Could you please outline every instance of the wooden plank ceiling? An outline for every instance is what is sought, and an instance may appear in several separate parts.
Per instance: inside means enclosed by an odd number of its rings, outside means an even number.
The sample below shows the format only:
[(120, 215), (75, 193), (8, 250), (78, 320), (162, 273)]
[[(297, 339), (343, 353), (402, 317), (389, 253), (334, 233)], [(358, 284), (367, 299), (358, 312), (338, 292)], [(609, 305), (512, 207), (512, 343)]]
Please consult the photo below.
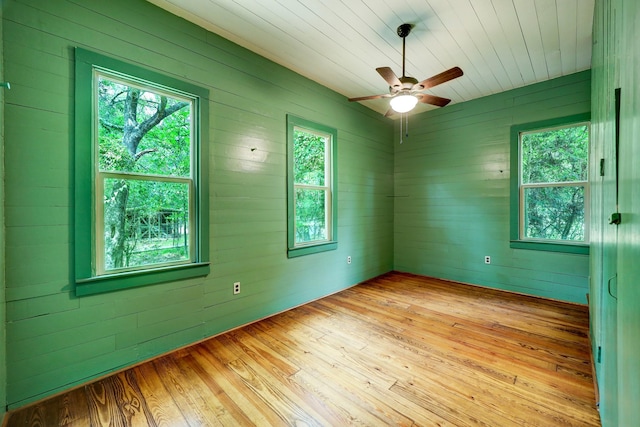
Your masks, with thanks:
[[(402, 73), (402, 40), (395, 31), (401, 23), (410, 23), (415, 26), (406, 41), (406, 74), (422, 80), (454, 66), (464, 69), (465, 76), (432, 89), (428, 93), (452, 99), (453, 104), (589, 69), (591, 58), (591, 35), (594, 0), (264, 0), (147, 0), (153, 3), (305, 76), (348, 97), (387, 93), (389, 87), (374, 68), (384, 66), (391, 67), (399, 77)], [(383, 113), (388, 109), (388, 99), (363, 101), (366, 106)], [(414, 111), (419, 112), (435, 107), (420, 104)]]

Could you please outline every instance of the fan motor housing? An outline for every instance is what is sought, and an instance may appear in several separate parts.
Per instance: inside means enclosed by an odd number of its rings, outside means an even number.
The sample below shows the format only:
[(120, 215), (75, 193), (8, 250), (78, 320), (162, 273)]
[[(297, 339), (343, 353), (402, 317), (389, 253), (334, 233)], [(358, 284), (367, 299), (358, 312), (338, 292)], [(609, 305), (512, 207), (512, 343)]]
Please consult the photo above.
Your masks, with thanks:
[(409, 90), (413, 89), (418, 82), (418, 80), (413, 77), (407, 76), (403, 76), (398, 79), (402, 85), (395, 85), (389, 87), (391, 93), (397, 93), (404, 90)]
[(403, 38), (407, 37), (410, 33), (412, 28), (413, 28), (413, 25), (408, 23), (404, 23), (397, 28), (397, 35)]
[(399, 79), (403, 86), (405, 88), (409, 87), (409, 88), (418, 83), (418, 80), (413, 77), (407, 76), (403, 76), (399, 78)]

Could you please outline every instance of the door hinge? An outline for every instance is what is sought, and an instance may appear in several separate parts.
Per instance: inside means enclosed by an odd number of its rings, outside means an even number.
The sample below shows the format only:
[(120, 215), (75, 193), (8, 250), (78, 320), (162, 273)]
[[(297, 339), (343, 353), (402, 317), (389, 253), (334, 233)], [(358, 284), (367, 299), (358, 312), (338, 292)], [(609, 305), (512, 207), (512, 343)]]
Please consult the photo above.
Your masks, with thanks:
[(606, 159), (602, 158), (600, 160), (600, 176), (604, 176), (605, 174), (604, 169), (605, 171), (605, 160)]
[(597, 353), (597, 363), (601, 363), (602, 347), (600, 346), (598, 346)]

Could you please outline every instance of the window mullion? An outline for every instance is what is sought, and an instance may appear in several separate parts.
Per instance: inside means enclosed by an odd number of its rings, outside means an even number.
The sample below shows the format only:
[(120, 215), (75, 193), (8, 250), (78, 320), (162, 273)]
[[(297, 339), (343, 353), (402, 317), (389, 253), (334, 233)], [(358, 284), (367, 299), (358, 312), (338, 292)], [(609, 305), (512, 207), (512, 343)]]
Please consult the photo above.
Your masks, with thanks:
[(293, 185), (297, 188), (313, 190), (329, 190), (330, 188), (331, 187), (326, 185), (324, 186), (315, 185), (303, 184), (297, 184), (297, 183)]
[(563, 182), (553, 182), (537, 183), (533, 183), (521, 184), (521, 187), (526, 188), (532, 188), (551, 187), (574, 186), (584, 186), (588, 184), (588, 181), (565, 181)]
[(104, 178), (121, 179), (133, 179), (142, 181), (163, 182), (185, 183), (189, 183), (194, 180), (190, 177), (183, 177), (162, 175), (142, 174), (133, 173), (127, 172), (113, 172), (99, 171), (98, 173), (102, 175)]

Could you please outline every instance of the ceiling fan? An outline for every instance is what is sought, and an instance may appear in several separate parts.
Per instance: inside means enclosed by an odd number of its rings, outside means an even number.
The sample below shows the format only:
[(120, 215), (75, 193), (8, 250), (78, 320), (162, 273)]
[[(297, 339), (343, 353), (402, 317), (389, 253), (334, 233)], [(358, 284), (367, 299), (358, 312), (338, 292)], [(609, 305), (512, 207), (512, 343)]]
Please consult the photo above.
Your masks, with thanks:
[(352, 98), (347, 99), (352, 102), (382, 98), (391, 98), (390, 103), (390, 108), (384, 116), (389, 116), (396, 112), (399, 113), (405, 113), (412, 110), (418, 102), (434, 105), (442, 108), (452, 100), (420, 92), (454, 79), (463, 75), (463, 71), (458, 67), (454, 67), (441, 73), (419, 82), (416, 78), (405, 75), (405, 44), (406, 38), (410, 33), (414, 25), (406, 23), (401, 25), (397, 29), (397, 33), (403, 40), (403, 46), (402, 77), (398, 78), (390, 67), (380, 67), (375, 69), (389, 85), (389, 94), (374, 95)]

